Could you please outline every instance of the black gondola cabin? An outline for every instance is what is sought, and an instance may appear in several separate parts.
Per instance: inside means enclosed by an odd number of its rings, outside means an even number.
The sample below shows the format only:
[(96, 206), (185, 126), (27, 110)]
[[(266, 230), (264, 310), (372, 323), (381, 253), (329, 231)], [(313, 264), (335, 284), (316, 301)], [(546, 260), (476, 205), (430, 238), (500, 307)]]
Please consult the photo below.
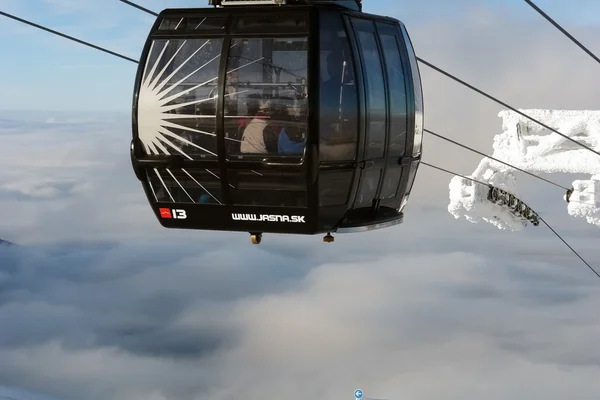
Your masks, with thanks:
[(145, 45), (135, 83), (131, 153), (133, 168), (161, 225), (168, 228), (237, 231), (250, 232), (254, 243), (259, 243), (263, 232), (298, 234), (328, 233), (323, 240), (332, 241), (331, 232), (363, 231), (399, 224), (420, 163), (423, 123), (422, 87), (416, 58), (406, 27), (396, 19), (363, 13), (360, 1), (306, 0), (209, 0), (210, 9), (166, 9), (159, 14)]

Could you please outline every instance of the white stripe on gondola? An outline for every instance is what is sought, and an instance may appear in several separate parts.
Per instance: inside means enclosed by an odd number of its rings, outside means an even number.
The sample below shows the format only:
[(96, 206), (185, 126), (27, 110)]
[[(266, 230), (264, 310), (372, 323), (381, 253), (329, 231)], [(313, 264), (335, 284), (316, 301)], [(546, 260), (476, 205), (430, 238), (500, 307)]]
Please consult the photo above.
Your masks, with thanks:
[(208, 17), (204, 17), (202, 21), (195, 27), (195, 30), (197, 30), (200, 26), (207, 18)]
[[(187, 42), (187, 40), (184, 40), (184, 41), (165, 65), (158, 75), (157, 75), (149, 86), (154, 88), (160, 79), (164, 74), (175, 58), (180, 51)], [(165, 50), (166, 48), (170, 41), (167, 41), (165, 46)], [(158, 59), (161, 59), (163, 53), (162, 52)], [(158, 65), (158, 62), (156, 62), (156, 65)], [(163, 52), (165, 51), (164, 49)]]
[[(206, 170), (206, 171), (215, 177), (219, 180), (221, 179), (218, 175), (207, 169)], [(229, 186), (234, 189), (235, 189), (234, 184), (233, 186), (230, 182), (229, 185)]]
[(156, 201), (158, 202), (159, 201), (151, 180), (149, 175), (148, 171), (146, 171), (147, 181), (152, 192), (154, 196)]
[(158, 177), (164, 188), (169, 196), (174, 203), (175, 201), (175, 200), (170, 192), (167, 187), (162, 177), (156, 168), (153, 168), (153, 169)]
[[(204, 102), (211, 101), (217, 99), (218, 95), (214, 95), (214, 96), (208, 98), (196, 100), (184, 103), (179, 103), (174, 105), (168, 106), (163, 107), (164, 111), (170, 111), (178, 108), (183, 107), (190, 105), (199, 104)], [(226, 94), (224, 97), (240, 94), (241, 93), (247, 92), (250, 90), (242, 90), (244, 91), (240, 91)], [(208, 117), (213, 117), (212, 115)], [(210, 134), (213, 135), (214, 137), (214, 134)], [(182, 114), (177, 114), (180, 115)]]
[(169, 174), (180, 187), (190, 199), (194, 204), (195, 202), (195, 201), (185, 189), (177, 179), (171, 171), (167, 168), (166, 170)]
[(207, 44), (210, 42), (210, 38), (202, 45), (189, 57), (165, 79), (163, 81), (160, 85), (153, 87), (153, 91), (158, 94), (161, 98), (167, 93), (171, 91), (173, 88), (177, 87), (192, 76), (214, 60), (219, 58), (221, 54), (219, 54), (181, 79), (177, 82), (169, 87), (163, 90), (164, 86), (168, 83), (170, 79), (174, 76), (186, 65), (189, 60)]
[(220, 204), (222, 204), (219, 200), (212, 195), (204, 186), (200, 183), (189, 173), (184, 169), (181, 170), (185, 173), (197, 184), (207, 193), (216, 201)]
[[(167, 95), (209, 64), (220, 58), (221, 54), (215, 56), (174, 84), (168, 85), (169, 81), (197, 55), (212, 39), (208, 39), (169, 74), (165, 76), (166, 71), (171, 67), (176, 57), (189, 41), (185, 39), (157, 74), (158, 67), (162, 61), (170, 41), (166, 41), (160, 50), (152, 42), (149, 55), (145, 68), (146, 72), (140, 88), (138, 100), (138, 135), (147, 153), (155, 155), (178, 153), (190, 160), (194, 159), (176, 144), (176, 142), (184, 143), (214, 156), (217, 154), (173, 132), (174, 129), (215, 137), (216, 133), (204, 131), (183, 125), (177, 120), (215, 118), (216, 115), (177, 114), (172, 112), (181, 108), (215, 100), (217, 96), (175, 104), (169, 104), (175, 100), (218, 79), (215, 77), (171, 95)], [(229, 74), (261, 61), (265, 57), (261, 57), (226, 72)], [(181, 169), (185, 173), (216, 201), (221, 204), (205, 187), (186, 171)], [(171, 199), (175, 201), (159, 172), (153, 169)], [(152, 54), (156, 51), (161, 51), (151, 65)], [(244, 90), (224, 95), (226, 97), (249, 91)], [(158, 197), (154, 188), (149, 180), (150, 187), (157, 201)], [(220, 180), (218, 176), (207, 169), (206, 171)], [(173, 177), (179, 186), (183, 188), (174, 176), (167, 170)], [(239, 140), (231, 138), (224, 139), (239, 142)], [(262, 177), (257, 171), (252, 172)], [(235, 189), (233, 184), (228, 185)], [(188, 197), (192, 198), (187, 192)]]
[[(166, 127), (178, 129), (182, 129), (186, 131), (200, 133), (209, 136), (217, 136), (213, 133), (212, 133), (188, 127), (184, 127), (178, 124), (172, 123), (174, 122), (164, 121), (163, 123), (163, 127), (168, 128)], [(210, 118), (214, 118), (214, 116), (209, 116)]]
[[(217, 156), (217, 154), (210, 151), (184, 138), (180, 136), (175, 134), (167, 129), (163, 127), (159, 128), (159, 134), (169, 136), (189, 145), (190, 145), (206, 152), (212, 155)], [(170, 154), (167, 152), (165, 152), (166, 155)]]
[[(162, 137), (162, 136), (158, 138), (162, 140), (162, 141), (170, 147), (178, 152), (188, 159), (193, 161), (194, 159), (178, 147), (165, 138)], [(170, 155), (171, 154), (167, 152), (167, 154), (168, 154)]]
[[(156, 92), (160, 92), (163, 87), (189, 62), (192, 58), (210, 42), (211, 39), (207, 40), (200, 46), (183, 62), (176, 68), (171, 72), (171, 74), (164, 79), (162, 81), (159, 85), (151, 87), (152, 91), (156, 93)], [(176, 84), (171, 86), (172, 87), (177, 86), (183, 81), (190, 77), (191, 73), (181, 81)], [(156, 61), (158, 65), (158, 62), (160, 59)]]

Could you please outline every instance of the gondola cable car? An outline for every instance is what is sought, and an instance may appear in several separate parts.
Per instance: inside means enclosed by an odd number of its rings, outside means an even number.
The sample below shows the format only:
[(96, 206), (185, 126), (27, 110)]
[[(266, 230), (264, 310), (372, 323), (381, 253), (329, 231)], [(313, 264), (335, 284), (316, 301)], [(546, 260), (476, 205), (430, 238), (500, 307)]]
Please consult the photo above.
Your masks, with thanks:
[(359, 232), (400, 224), (422, 155), (423, 113), (422, 87), (416, 58), (406, 27), (397, 19), (363, 12), (360, 0), (208, 0), (212, 8), (164, 9), (158, 16), (145, 43), (135, 81), (133, 101), (131, 156), (132, 167), (160, 224), (167, 228), (236, 231), (249, 232), (253, 243), (260, 243), (263, 233), (312, 234), (325, 233), (324, 242), (334, 241), (331, 232)]

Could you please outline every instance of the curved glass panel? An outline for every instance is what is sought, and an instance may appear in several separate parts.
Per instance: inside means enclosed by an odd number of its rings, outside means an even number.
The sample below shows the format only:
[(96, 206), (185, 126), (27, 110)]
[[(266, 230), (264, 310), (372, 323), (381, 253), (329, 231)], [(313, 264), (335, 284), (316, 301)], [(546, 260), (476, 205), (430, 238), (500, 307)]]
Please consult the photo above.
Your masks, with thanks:
[(390, 98), (390, 125), (388, 151), (388, 156), (397, 157), (403, 156), (406, 148), (407, 126), (407, 113), (406, 88), (402, 62), (397, 39), (395, 34), (389, 32), (387, 27), (383, 27), (379, 35), (385, 60), (385, 66), (388, 78), (388, 82)]
[(421, 80), (416, 57), (409, 35), (404, 25), (401, 25), (402, 30), (411, 65), (411, 71), (413, 80), (415, 99), (415, 133), (413, 151), (413, 157), (416, 157), (421, 154), (423, 133), (423, 114), (424, 110)]
[(180, 32), (207, 31), (224, 31), (227, 20), (227, 17), (167, 17), (162, 20), (158, 30), (161, 31), (176, 31)]
[(254, 171), (242, 169), (228, 169), (228, 176), (233, 203), (235, 205), (271, 206), (284, 207), (307, 207), (307, 201), (306, 180), (304, 174), (297, 171), (275, 170), (268, 170)]
[(337, 206), (346, 204), (349, 194), (354, 172), (353, 170), (334, 170), (330, 171), (322, 170), (319, 173), (319, 206), (323, 207), (330, 206)]
[(222, 204), (223, 200), (222, 196), (221, 183), (219, 177), (219, 170), (215, 169), (157, 168), (147, 169), (147, 178), (150, 189), (154, 197), (157, 202), (187, 203), (202, 204)]
[(366, 78), (366, 88), (368, 104), (367, 113), (367, 131), (365, 143), (365, 159), (369, 159), (382, 158), (384, 155), (386, 135), (386, 96), (383, 69), (378, 48), (375, 34), (372, 30), (372, 23), (364, 20), (353, 20), (353, 23), (356, 27), (358, 39), (365, 67), (364, 74)]
[(252, 14), (239, 17), (236, 22), (234, 29), (235, 33), (258, 32), (272, 32), (279, 33), (283, 32), (290, 33), (308, 33), (308, 18), (306, 14), (297, 14), (291, 13), (286, 15), (278, 14)]
[(216, 121), (216, 101), (215, 90), (219, 82), (218, 77), (219, 61), (223, 39), (176, 39), (164, 40), (153, 40), (146, 63), (141, 84), (139, 90), (137, 115), (138, 135), (146, 153), (150, 155), (180, 155), (190, 160), (212, 158), (217, 158)]
[(230, 52), (227, 62), (227, 70), (225, 98), (225, 137), (227, 154), (232, 155), (237, 159), (264, 157), (265, 155), (303, 157), (307, 131), (308, 94), (307, 89), (307, 59), (308, 39), (304, 37), (290, 38), (240, 38), (232, 40)]
[(319, 126), (320, 146), (320, 161), (353, 161), (356, 157), (358, 125), (358, 106), (356, 81), (348, 38), (340, 15), (326, 13), (321, 15), (320, 28), (320, 94), (319, 98), (320, 116)]

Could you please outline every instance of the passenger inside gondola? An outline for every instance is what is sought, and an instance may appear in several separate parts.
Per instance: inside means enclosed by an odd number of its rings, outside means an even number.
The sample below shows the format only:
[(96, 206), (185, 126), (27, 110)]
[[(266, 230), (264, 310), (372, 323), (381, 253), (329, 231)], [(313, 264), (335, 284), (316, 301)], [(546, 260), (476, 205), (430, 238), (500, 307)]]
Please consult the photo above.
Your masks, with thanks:
[(291, 116), (288, 108), (286, 104), (281, 104), (279, 99), (274, 99), (263, 103), (252, 119), (244, 127), (240, 149), (241, 153), (255, 153), (264, 154), (264, 153), (288, 155), (293, 154), (302, 154), (304, 149), (305, 141), (305, 129), (302, 128), (304, 124), (297, 124), (298, 116)]
[(301, 122), (306, 118), (306, 107), (304, 104), (300, 109), (299, 113), (295, 115), (289, 115), (289, 111), (287, 111), (286, 125), (281, 128), (278, 140), (278, 150), (279, 154), (287, 155), (296, 154), (303, 154), (306, 142), (306, 133), (305, 124)]
[(238, 95), (225, 97), (225, 135), (227, 139), (226, 151), (234, 157), (241, 159), (251, 155), (298, 156), (303, 154), (306, 137), (307, 113), (298, 112), (306, 105), (306, 56), (308, 44), (307, 38), (254, 38), (250, 39), (234, 39), (228, 59), (228, 69), (236, 69), (236, 76), (228, 74), (225, 85)]
[(268, 153), (277, 153), (277, 141), (279, 132), (272, 119), (274, 113), (268, 102), (263, 102), (258, 111), (245, 128), (242, 136), (240, 150), (243, 153), (257, 153), (261, 154)]
[(304, 150), (306, 140), (304, 136), (297, 127), (289, 127), (286, 129), (285, 127), (281, 129), (278, 139), (278, 154), (302, 154)]

